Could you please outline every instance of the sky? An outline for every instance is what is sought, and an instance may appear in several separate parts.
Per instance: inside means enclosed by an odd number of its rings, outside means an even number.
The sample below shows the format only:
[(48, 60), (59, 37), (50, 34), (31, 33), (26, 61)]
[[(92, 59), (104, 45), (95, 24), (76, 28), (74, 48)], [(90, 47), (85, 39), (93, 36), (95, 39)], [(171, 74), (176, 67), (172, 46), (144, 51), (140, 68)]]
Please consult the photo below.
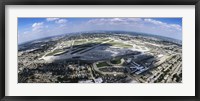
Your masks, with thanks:
[(105, 30), (116, 31), (114, 30), (121, 31), (127, 31), (140, 32), (150, 34), (163, 36), (172, 38), (182, 40), (182, 18), (119, 18), (113, 17), (115, 18), (18, 18), (18, 44), (29, 41), (46, 37), (58, 35), (68, 33), (86, 31)]

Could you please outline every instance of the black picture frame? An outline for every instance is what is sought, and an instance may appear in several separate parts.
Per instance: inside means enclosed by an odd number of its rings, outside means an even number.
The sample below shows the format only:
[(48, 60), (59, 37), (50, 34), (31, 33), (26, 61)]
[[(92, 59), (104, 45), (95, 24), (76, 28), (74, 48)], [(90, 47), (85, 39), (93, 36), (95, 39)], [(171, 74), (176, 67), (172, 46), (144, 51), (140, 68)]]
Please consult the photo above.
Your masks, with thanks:
[[(169, 101), (167, 100), (174, 101), (200, 101), (200, 92), (199, 94), (200, 89), (199, 84), (200, 86), (200, 78), (199, 80), (200, 74), (199, 63), (198, 61), (200, 56), (199, 55), (200, 31), (200, 0), (1, 0), (0, 3), (1, 10), (0, 11), (0, 33), (1, 31), (0, 38), (0, 50), (1, 48), (0, 55), (0, 97), (1, 101), (36, 101), (66, 101), (64, 100), (71, 101), (82, 101), (80, 100), (88, 101), (92, 101), (94, 100), (99, 101), (101, 100), (106, 101), (115, 101), (113, 100), (120, 101)], [(61, 96), (34, 96), (36, 97), (30, 96), (5, 96), (5, 57), (5, 44), (6, 46), (5, 39), (5, 6), (7, 5), (195, 5), (195, 90), (195, 96), (140, 96), (142, 97), (136, 96), (87, 96), (83, 97), (79, 96), (65, 96), (67, 97)], [(187, 91), (182, 90), (186, 93)]]

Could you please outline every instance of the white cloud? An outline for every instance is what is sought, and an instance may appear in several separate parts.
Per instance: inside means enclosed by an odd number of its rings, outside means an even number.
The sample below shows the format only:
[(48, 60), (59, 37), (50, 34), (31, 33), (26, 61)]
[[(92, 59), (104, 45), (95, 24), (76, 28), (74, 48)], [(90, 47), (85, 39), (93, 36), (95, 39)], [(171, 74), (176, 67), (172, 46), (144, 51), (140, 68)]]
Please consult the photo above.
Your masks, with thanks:
[(151, 19), (144, 19), (144, 21), (152, 23), (158, 25), (165, 25), (167, 23), (163, 23), (163, 22)]
[[(22, 37), (29, 36), (30, 38), (31, 39), (23, 38), (25, 40), (30, 40), (34, 38), (39, 38), (56, 35), (65, 33), (74, 32), (84, 31), (99, 30), (117, 30), (130, 31), (147, 33), (159, 35), (173, 38), (180, 39), (182, 38), (182, 28), (180, 25), (176, 24), (170, 24), (153, 19), (147, 18), (98, 18), (90, 19), (86, 21), (78, 22), (80, 23), (75, 23), (72, 21), (66, 19), (58, 18), (48, 18), (43, 21), (45, 22), (37, 22), (33, 23), (31, 27), (29, 25), (28, 30), (24, 30), (20, 32), (20, 33), (25, 36)], [(54, 23), (53, 24), (50, 22), (48, 21), (52, 21)], [(30, 32), (25, 32), (25, 31), (29, 31)]]
[(58, 18), (46, 18), (47, 21), (54, 21), (60, 19)]
[(159, 21), (151, 19), (144, 19), (145, 22), (147, 22), (157, 25), (161, 26), (172, 29), (180, 30), (181, 32), (182, 28), (180, 25), (174, 24), (169, 24)]
[(170, 26), (175, 28), (176, 29), (181, 31), (182, 29), (183, 28), (179, 25), (175, 24), (170, 24)]
[(93, 19), (88, 21), (88, 24), (105, 25), (104, 24), (118, 25), (125, 24), (129, 24), (133, 22), (143, 21), (142, 20), (141, 18), (102, 18), (100, 19)]
[[(88, 21), (88, 24), (102, 25), (106, 24), (105, 25), (109, 24), (114, 25), (128, 24), (132, 24), (145, 25), (147, 23), (149, 23), (153, 25), (154, 26), (160, 26), (173, 29), (180, 30), (182, 29), (180, 25), (176, 24), (168, 24), (157, 20), (151, 19), (144, 19), (144, 20), (140, 18), (103, 18), (99, 19), (93, 19)], [(148, 27), (150, 27), (149, 25)]]
[(142, 21), (142, 19), (140, 18), (126, 18), (128, 22), (129, 21)]
[(103, 18), (99, 19), (94, 19), (90, 20), (87, 22), (88, 24), (97, 25), (115, 25), (126, 26), (128, 25), (132, 27), (149, 27), (146, 29), (153, 28), (151, 29), (160, 28), (167, 30), (167, 29), (171, 30), (175, 30), (180, 31), (182, 30), (182, 27), (180, 25), (176, 24), (169, 24), (156, 20), (152, 19), (148, 19), (134, 18)]
[(43, 22), (37, 22), (39, 23), (35, 23), (31, 26), (34, 27), (35, 27), (43, 25)]
[(43, 22), (39, 22), (32, 24), (32, 30), (35, 31), (39, 30), (44, 27), (43, 24)]
[(163, 36), (170, 37), (178, 39), (181, 39), (182, 33), (182, 26), (177, 24), (172, 24), (166, 23), (161, 21), (148, 18), (113, 18), (97, 18), (89, 20), (85, 26), (85, 27), (95, 30), (120, 30), (131, 31), (147, 33), (159, 35)]
[(54, 22), (58, 24), (63, 24), (67, 22), (67, 20), (65, 19), (60, 19), (56, 21)]
[(28, 31), (26, 31), (21, 34), (27, 34), (31, 32)]

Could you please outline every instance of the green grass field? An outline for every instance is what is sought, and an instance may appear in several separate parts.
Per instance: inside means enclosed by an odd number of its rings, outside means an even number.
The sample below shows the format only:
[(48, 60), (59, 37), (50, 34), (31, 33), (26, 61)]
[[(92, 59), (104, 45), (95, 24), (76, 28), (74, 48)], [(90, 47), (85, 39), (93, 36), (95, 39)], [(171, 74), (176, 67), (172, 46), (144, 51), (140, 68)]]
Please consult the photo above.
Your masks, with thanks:
[(83, 44), (87, 41), (84, 39), (82, 40), (76, 40), (74, 43), (74, 45), (78, 45)]
[(110, 66), (110, 65), (105, 62), (101, 62), (96, 64), (98, 68), (99, 67)]
[(107, 38), (98, 38), (100, 39), (96, 39), (95, 41), (99, 42), (103, 42), (111, 40)]
[(110, 44), (113, 46), (124, 48), (132, 48), (132, 45), (123, 43), (121, 42), (115, 41), (113, 40), (107, 43)]
[(54, 50), (54, 51), (47, 54), (46, 56), (51, 56), (57, 53), (63, 52), (63, 50), (61, 49), (58, 49)]

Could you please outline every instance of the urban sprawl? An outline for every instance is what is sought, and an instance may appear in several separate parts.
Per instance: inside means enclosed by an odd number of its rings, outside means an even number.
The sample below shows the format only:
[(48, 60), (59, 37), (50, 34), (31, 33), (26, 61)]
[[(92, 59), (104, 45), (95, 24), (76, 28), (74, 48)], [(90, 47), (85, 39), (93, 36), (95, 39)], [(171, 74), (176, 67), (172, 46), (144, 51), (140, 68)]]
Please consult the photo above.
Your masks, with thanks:
[(60, 36), (52, 37), (33, 41), (18, 45), (18, 82), (21, 83), (182, 83), (182, 45), (175, 42), (167, 40), (157, 37), (141, 35), (136, 34), (127, 32), (83, 32), (81, 33), (73, 33)]

